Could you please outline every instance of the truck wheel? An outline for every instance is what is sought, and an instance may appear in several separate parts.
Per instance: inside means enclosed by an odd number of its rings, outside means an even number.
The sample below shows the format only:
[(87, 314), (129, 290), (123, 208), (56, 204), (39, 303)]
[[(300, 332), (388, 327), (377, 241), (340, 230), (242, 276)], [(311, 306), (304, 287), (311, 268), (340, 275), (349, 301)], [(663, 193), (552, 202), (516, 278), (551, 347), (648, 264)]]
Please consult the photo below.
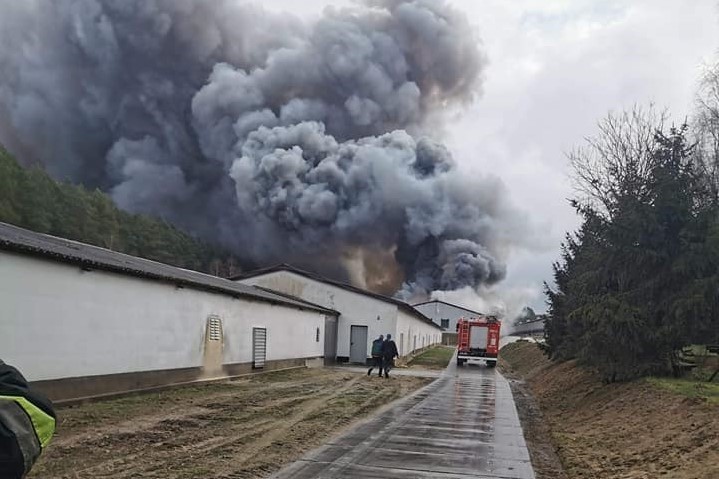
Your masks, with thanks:
[(457, 366), (459, 367), (463, 366), (464, 362), (463, 360), (458, 358), (457, 361)]
[(487, 361), (486, 365), (487, 365), (488, 368), (494, 368), (496, 365), (496, 361)]

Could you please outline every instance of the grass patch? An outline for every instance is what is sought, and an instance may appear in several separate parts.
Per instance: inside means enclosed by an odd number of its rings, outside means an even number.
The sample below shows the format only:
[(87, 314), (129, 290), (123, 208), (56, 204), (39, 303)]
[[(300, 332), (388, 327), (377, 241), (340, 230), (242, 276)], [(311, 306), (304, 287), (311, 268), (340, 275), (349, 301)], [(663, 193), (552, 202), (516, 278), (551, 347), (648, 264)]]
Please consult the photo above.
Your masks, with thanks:
[(408, 364), (410, 366), (419, 366), (432, 369), (442, 369), (446, 368), (454, 354), (456, 348), (443, 346), (437, 346), (423, 352), (411, 360)]
[(702, 398), (714, 404), (719, 404), (719, 384), (694, 381), (685, 379), (659, 378), (654, 377), (646, 379), (649, 383), (687, 397), (698, 398)]

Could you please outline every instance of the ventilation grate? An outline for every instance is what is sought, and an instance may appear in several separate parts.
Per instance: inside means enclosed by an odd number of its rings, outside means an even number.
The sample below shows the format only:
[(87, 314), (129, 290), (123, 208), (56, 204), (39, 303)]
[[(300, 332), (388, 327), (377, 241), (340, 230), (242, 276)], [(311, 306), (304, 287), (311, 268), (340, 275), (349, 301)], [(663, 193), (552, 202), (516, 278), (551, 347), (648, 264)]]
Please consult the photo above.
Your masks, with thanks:
[(222, 337), (222, 323), (220, 318), (215, 316), (209, 317), (209, 337), (210, 341), (220, 341)]
[(266, 359), (266, 345), (267, 333), (265, 328), (253, 328), (253, 369), (260, 369), (264, 368)]

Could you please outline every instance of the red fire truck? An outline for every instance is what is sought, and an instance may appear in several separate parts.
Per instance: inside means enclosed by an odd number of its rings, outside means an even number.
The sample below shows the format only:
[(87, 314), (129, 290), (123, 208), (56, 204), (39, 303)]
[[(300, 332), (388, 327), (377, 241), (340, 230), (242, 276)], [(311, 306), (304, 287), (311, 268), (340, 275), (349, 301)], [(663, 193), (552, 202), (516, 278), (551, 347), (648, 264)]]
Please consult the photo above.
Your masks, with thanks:
[(484, 361), (487, 367), (492, 368), (496, 366), (498, 354), (501, 322), (497, 318), (490, 316), (483, 316), (476, 318), (465, 319), (463, 318), (459, 319), (457, 324), (458, 342), (458, 347), (457, 366), (461, 366), (468, 361)]

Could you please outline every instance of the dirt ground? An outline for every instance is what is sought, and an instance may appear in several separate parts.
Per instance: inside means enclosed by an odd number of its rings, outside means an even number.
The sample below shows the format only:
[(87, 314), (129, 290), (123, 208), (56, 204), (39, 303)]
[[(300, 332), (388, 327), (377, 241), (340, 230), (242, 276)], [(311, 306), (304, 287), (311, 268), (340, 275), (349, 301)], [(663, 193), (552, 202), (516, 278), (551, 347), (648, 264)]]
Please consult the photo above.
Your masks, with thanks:
[[(513, 354), (508, 355), (506, 349), (499, 355), (499, 368), (505, 377), (509, 380), (529, 451), (536, 479), (567, 479), (568, 477), (565, 472), (547, 422), (527, 383), (523, 379), (533, 371), (546, 365), (544, 361), (537, 362), (533, 360), (532, 354), (521, 348), (514, 350), (510, 346)], [(507, 356), (512, 360), (509, 362)]]
[(225, 382), (147, 394), (60, 409), (57, 435), (29, 477), (52, 479), (110, 478), (219, 479), (260, 478), (269, 476), (284, 464), (299, 458), (306, 451), (320, 444), (356, 420), (379, 407), (428, 383), (429, 379), (410, 377), (383, 379), (323, 369), (299, 369), (266, 374)]
[(605, 385), (594, 375), (571, 362), (554, 364), (548, 362), (533, 343), (522, 343), (503, 351), (504, 361), (515, 374), (525, 374), (529, 388), (541, 410), (568, 477), (572, 479), (653, 479), (660, 478), (683, 479), (719, 479), (719, 404), (703, 398), (686, 396), (646, 380), (617, 384)]

